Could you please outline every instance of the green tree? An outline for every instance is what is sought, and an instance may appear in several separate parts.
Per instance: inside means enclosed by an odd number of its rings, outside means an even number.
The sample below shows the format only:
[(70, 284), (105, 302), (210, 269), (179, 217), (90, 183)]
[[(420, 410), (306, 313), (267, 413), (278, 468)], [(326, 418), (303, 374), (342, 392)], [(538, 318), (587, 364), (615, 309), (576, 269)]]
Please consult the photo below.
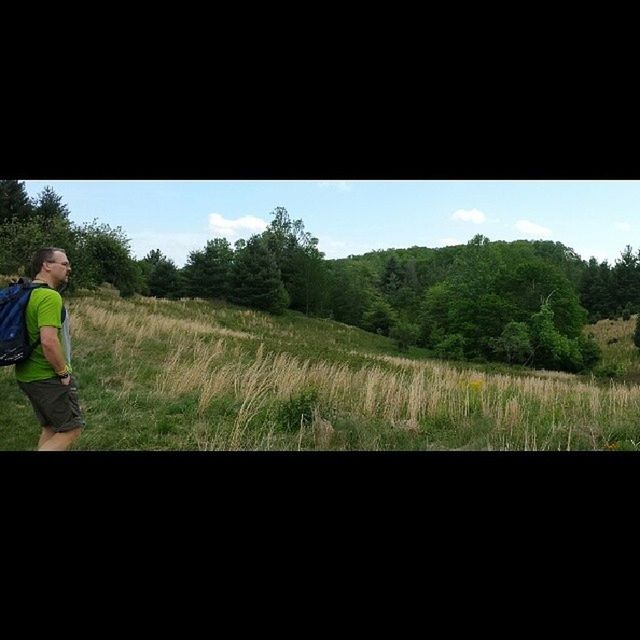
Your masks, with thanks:
[(492, 339), (490, 343), (497, 355), (508, 363), (518, 363), (522, 364), (527, 362), (533, 354), (529, 329), (526, 323), (518, 322), (508, 322), (501, 335), (498, 339)]
[(637, 303), (640, 299), (640, 271), (638, 259), (634, 254), (631, 246), (627, 245), (621, 253), (621, 257), (616, 262), (613, 268), (613, 276), (615, 295), (615, 303), (617, 307), (623, 308), (630, 303)]
[(583, 366), (586, 369), (592, 369), (601, 360), (602, 354), (601, 349), (594, 339), (588, 336), (581, 334), (577, 339), (577, 343), (581, 354)]
[(450, 314), (452, 311), (450, 304), (451, 297), (453, 296), (453, 285), (448, 282), (441, 282), (434, 285), (427, 290), (425, 297), (420, 309), (419, 319), (420, 333), (418, 344), (425, 347), (432, 347), (444, 339), (445, 334), (451, 330)]
[(534, 349), (535, 359), (536, 364), (549, 368), (554, 368), (560, 356), (561, 347), (560, 340), (560, 335), (555, 327), (553, 322), (554, 314), (548, 304), (543, 304), (538, 312), (532, 315), (530, 325), (532, 340), (532, 345)]
[(571, 248), (566, 246), (559, 242), (540, 240), (533, 241), (516, 241), (526, 243), (530, 246), (537, 257), (542, 258), (545, 263), (552, 264), (556, 267), (564, 274), (571, 284), (573, 288), (578, 288), (580, 284), (585, 266), (585, 264), (579, 255)]
[(0, 273), (33, 276), (30, 272), (30, 263), (32, 255), (37, 249), (47, 246), (55, 246), (63, 248), (72, 262), (73, 270), (70, 282), (72, 287), (76, 279), (76, 272), (74, 259), (77, 255), (76, 246), (76, 234), (67, 221), (60, 219), (53, 220), (46, 228), (41, 217), (22, 219), (15, 217), (0, 224)]
[(365, 330), (383, 335), (388, 336), (391, 329), (396, 323), (398, 319), (396, 311), (392, 308), (390, 304), (380, 298), (372, 303), (372, 306), (363, 315), (362, 325)]
[(446, 336), (435, 345), (435, 354), (438, 358), (454, 360), (462, 360), (465, 356), (465, 340), (462, 335), (455, 333)]
[(145, 274), (148, 294), (155, 297), (166, 298), (178, 298), (181, 294), (181, 281), (178, 268), (172, 260), (163, 254), (159, 248), (151, 251), (143, 258), (142, 262), (146, 264), (142, 267)]
[(500, 294), (510, 301), (517, 312), (517, 320), (524, 321), (537, 310), (542, 302), (548, 302), (554, 313), (554, 323), (561, 334), (576, 338), (580, 334), (587, 319), (587, 312), (580, 304), (579, 298), (571, 283), (558, 267), (538, 257), (525, 258), (514, 253), (508, 248), (504, 253), (507, 258), (506, 267), (498, 287)]
[(231, 282), (231, 274), (233, 262), (233, 252), (228, 241), (223, 238), (216, 238), (208, 241), (205, 248), (200, 251), (194, 251), (190, 253), (183, 271), (185, 292), (189, 297), (216, 298), (228, 298)]
[(282, 282), (280, 272), (274, 255), (270, 250), (266, 241), (260, 236), (251, 236), (244, 249), (236, 251), (232, 274), (233, 287), (229, 299), (236, 304), (261, 309), (274, 314), (282, 314), (289, 304), (289, 296)]
[(395, 254), (392, 253), (387, 260), (385, 264), (381, 280), (381, 288), (384, 294), (388, 296), (391, 301), (393, 301), (404, 280), (404, 271)]
[(393, 340), (394, 339), (400, 351), (405, 351), (411, 346), (416, 344), (419, 336), (419, 329), (418, 325), (400, 319), (390, 330), (389, 335)]
[[(0, 200), (4, 203), (3, 210), (0, 214), (0, 272), (29, 275), (29, 264), (31, 256), (35, 250), (44, 246), (56, 246), (65, 249), (70, 258), (74, 257), (77, 233), (68, 219), (68, 208), (50, 186), (46, 187), (32, 203), (28, 198), (23, 184), (16, 181), (1, 181)], [(69, 285), (73, 288), (75, 281), (75, 273)]]
[(54, 220), (68, 220), (69, 216), (69, 211), (68, 207), (50, 186), (46, 186), (43, 190), (37, 197), (34, 204), (34, 215), (42, 218), (47, 223)]
[(33, 205), (27, 194), (24, 182), (20, 182), (16, 180), (0, 180), (0, 224), (16, 218), (20, 220), (25, 220), (33, 217)]
[(292, 270), (288, 289), (291, 300), (291, 308), (303, 311), (307, 316), (312, 312), (321, 313), (325, 304), (326, 294), (327, 271), (323, 260), (324, 254), (318, 250), (318, 238), (307, 237), (304, 242), (291, 251), (290, 264)]
[(486, 246), (490, 244), (490, 239), (482, 234), (476, 234), (468, 241), (467, 246), (479, 247)]
[(379, 296), (375, 287), (376, 274), (369, 264), (358, 262), (353, 262), (349, 260), (333, 261), (328, 273), (328, 288), (330, 301), (331, 313), (335, 320), (356, 326), (363, 327), (363, 314)]
[(285, 207), (277, 207), (271, 214), (274, 218), (262, 235), (262, 236), (280, 271), (282, 281), (289, 296), (291, 308), (302, 311), (307, 314), (312, 310), (319, 311), (322, 307), (323, 295), (326, 279), (326, 274), (322, 260), (324, 256), (318, 249), (318, 240), (305, 231), (302, 219), (292, 221)]
[(616, 296), (612, 294), (612, 274), (606, 261), (599, 264), (595, 257), (591, 257), (588, 262), (582, 274), (582, 278), (579, 287), (580, 301), (582, 306), (588, 311), (590, 321), (594, 321), (597, 316), (602, 317), (608, 316), (614, 306), (615, 307), (614, 301)]
[(72, 280), (78, 286), (89, 288), (93, 288), (103, 283), (108, 283), (119, 289), (123, 296), (130, 295), (141, 288), (140, 273), (130, 255), (129, 240), (120, 227), (111, 228), (108, 224), (98, 222), (95, 220), (74, 229), (76, 240), (75, 247), (67, 252), (72, 264)]
[(403, 307), (411, 309), (414, 316), (417, 311), (416, 304), (419, 300), (420, 287), (418, 279), (415, 260), (410, 260), (404, 264), (403, 273), (403, 283), (397, 295), (398, 304)]
[(554, 313), (548, 304), (544, 303), (538, 312), (531, 317), (530, 328), (534, 353), (534, 362), (537, 366), (574, 372), (580, 371), (584, 365), (577, 338), (572, 340), (558, 332), (553, 321)]

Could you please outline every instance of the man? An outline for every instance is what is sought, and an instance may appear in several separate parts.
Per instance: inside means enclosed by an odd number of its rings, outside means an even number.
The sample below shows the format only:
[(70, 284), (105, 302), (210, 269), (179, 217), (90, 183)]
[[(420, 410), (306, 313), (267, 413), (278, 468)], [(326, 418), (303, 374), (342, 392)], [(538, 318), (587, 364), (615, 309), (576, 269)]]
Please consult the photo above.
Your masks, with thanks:
[(50, 247), (39, 249), (33, 256), (31, 268), (36, 275), (33, 282), (48, 285), (34, 289), (25, 310), (26, 327), (32, 345), (40, 336), (40, 342), (28, 359), (15, 365), (16, 377), (19, 386), (29, 399), (42, 428), (38, 446), (39, 451), (66, 451), (79, 436), (85, 423), (79, 404), (76, 386), (71, 376), (71, 355), (69, 326), (59, 289), (63, 289), (68, 282), (71, 266), (64, 249)]

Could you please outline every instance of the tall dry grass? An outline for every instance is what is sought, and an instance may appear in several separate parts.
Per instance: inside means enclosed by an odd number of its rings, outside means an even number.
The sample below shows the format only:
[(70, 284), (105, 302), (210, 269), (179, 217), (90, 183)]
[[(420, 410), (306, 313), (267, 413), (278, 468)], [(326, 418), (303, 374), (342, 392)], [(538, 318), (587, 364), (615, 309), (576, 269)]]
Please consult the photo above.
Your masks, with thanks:
[[(453, 369), (442, 363), (403, 361), (395, 358), (396, 370), (386, 370), (375, 364), (353, 369), (343, 364), (299, 359), (288, 353), (265, 353), (262, 344), (253, 357), (241, 362), (230, 363), (224, 360), (220, 342), (210, 350), (204, 350), (196, 357), (179, 352), (166, 358), (157, 385), (158, 394), (176, 397), (188, 390), (196, 391), (200, 396), (199, 411), (204, 412), (214, 397), (230, 394), (242, 402), (238, 415), (238, 429), (246, 427), (250, 419), (271, 400), (283, 400), (308, 388), (318, 389), (321, 406), (334, 408), (367, 419), (379, 419), (394, 426), (417, 427), (421, 422), (441, 416), (461, 424), (471, 416), (479, 416), (491, 422), (495, 431), (505, 437), (504, 443), (520, 441), (525, 449), (547, 448), (557, 430), (567, 431), (567, 448), (570, 448), (571, 431), (577, 428), (602, 435), (601, 425), (609, 423), (611, 419), (631, 413), (640, 415), (640, 388), (613, 384), (606, 388), (566, 376), (555, 378), (546, 376), (514, 377)], [(546, 441), (537, 433), (548, 430)]]
[[(116, 366), (105, 386), (117, 386), (116, 398), (121, 401), (141, 392), (141, 379), (146, 375), (145, 389), (160, 403), (174, 402), (187, 395), (196, 395), (196, 412), (191, 431), (197, 449), (302, 447), (302, 428), (297, 442), (281, 436), (270, 417), (270, 409), (311, 388), (318, 396), (312, 427), (316, 446), (328, 446), (340, 415), (363, 425), (361, 431), (371, 430), (371, 439), (361, 441), (378, 447), (380, 424), (418, 437), (444, 424), (465, 435), (459, 439), (435, 433), (430, 441), (443, 448), (459, 441), (466, 448), (539, 450), (578, 447), (601, 448), (612, 430), (640, 419), (640, 387), (612, 382), (605, 386), (594, 380), (557, 372), (535, 372), (513, 376), (450, 366), (444, 361), (420, 360), (350, 349), (344, 336), (355, 331), (337, 327), (334, 334), (318, 321), (304, 335), (259, 312), (217, 308), (191, 301), (174, 302), (150, 299), (84, 298), (74, 301), (71, 314), (74, 340), (87, 344), (98, 335), (106, 336)], [(235, 412), (227, 431), (209, 422), (211, 406), (219, 398), (232, 399)], [(345, 360), (328, 360), (320, 347), (312, 357), (298, 355), (295, 350), (321, 339), (332, 345), (340, 344)]]

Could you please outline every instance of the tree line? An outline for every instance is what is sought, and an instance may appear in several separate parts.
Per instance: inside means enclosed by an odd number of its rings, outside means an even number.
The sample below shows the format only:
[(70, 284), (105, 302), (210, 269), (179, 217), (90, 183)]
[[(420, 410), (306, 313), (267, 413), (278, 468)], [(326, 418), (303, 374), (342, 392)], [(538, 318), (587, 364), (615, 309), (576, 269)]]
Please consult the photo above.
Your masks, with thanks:
[(225, 238), (212, 239), (200, 250), (192, 251), (181, 269), (157, 248), (140, 260), (132, 259), (128, 239), (122, 229), (94, 222), (79, 226), (70, 222), (68, 208), (49, 186), (33, 200), (27, 197), (23, 182), (0, 180), (0, 274), (24, 274), (29, 255), (41, 245), (64, 246), (74, 267), (73, 288), (92, 288), (110, 282), (124, 296), (139, 294), (176, 299), (186, 297), (226, 300), (231, 303), (281, 314), (290, 309), (318, 317), (329, 318), (395, 339), (401, 350), (415, 345), (428, 349), (435, 357), (482, 361), (497, 361), (578, 372), (593, 367), (600, 355), (596, 344), (583, 333), (584, 323), (606, 317), (627, 317), (640, 309), (640, 255), (627, 246), (615, 265), (584, 259), (559, 242), (518, 240), (514, 242), (493, 241), (479, 234), (465, 245), (435, 249), (421, 247), (381, 250), (337, 260), (326, 260), (318, 247), (318, 240), (305, 230), (302, 220), (292, 220), (285, 207), (276, 207), (265, 231), (231, 245)]
[(124, 297), (138, 294), (170, 298), (195, 297), (226, 300), (232, 303), (280, 314), (289, 308), (311, 315), (323, 315), (324, 256), (318, 249), (318, 240), (305, 231), (302, 220), (292, 220), (284, 207), (278, 207), (272, 212), (273, 218), (265, 231), (246, 240), (241, 239), (232, 247), (226, 239), (218, 238), (208, 241), (203, 249), (191, 252), (184, 267), (180, 268), (158, 249), (150, 251), (144, 258), (137, 260), (131, 257), (130, 241), (120, 227), (113, 228), (98, 221), (77, 225), (70, 221), (68, 208), (51, 187), (47, 187), (34, 198), (28, 198), (24, 183), (14, 180), (1, 180), (0, 185), (0, 274), (27, 275), (30, 256), (40, 246), (56, 246), (65, 248), (73, 267), (70, 289), (86, 288), (93, 289), (104, 283), (112, 284)]

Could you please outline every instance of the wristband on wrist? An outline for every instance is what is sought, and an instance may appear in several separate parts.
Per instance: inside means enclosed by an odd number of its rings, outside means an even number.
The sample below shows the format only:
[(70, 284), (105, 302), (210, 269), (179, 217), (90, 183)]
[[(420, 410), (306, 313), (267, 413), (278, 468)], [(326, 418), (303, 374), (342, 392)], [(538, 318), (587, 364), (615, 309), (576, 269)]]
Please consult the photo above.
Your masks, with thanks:
[(56, 375), (60, 378), (65, 378), (69, 377), (70, 374), (67, 368), (65, 367), (64, 369), (58, 372), (56, 372)]

